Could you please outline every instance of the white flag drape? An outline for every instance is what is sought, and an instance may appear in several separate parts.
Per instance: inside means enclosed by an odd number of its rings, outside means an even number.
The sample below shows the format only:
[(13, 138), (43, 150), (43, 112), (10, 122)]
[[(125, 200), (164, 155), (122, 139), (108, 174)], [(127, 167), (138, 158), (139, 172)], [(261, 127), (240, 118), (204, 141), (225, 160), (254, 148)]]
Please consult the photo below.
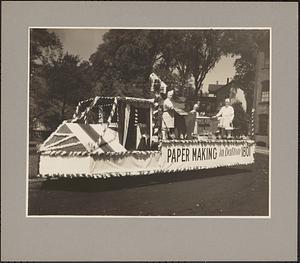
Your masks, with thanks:
[(136, 127), (136, 150), (138, 148), (140, 141), (142, 137), (141, 130), (140, 131), (140, 127), (138, 124)]
[(123, 144), (121, 145), (125, 146), (126, 141), (127, 137), (129, 124), (130, 114), (130, 105), (128, 104), (126, 104), (125, 109), (124, 120), (124, 124), (123, 139)]
[(237, 91), (236, 95), (236, 99), (241, 102), (242, 106), (244, 111), (246, 112), (247, 108), (247, 104), (244, 92), (242, 89), (238, 88)]
[(150, 80), (151, 84), (150, 91), (154, 92), (152, 91), (154, 91), (154, 86), (155, 80), (158, 80), (160, 84), (161, 88), (161, 92), (166, 93), (167, 89), (167, 85), (154, 73), (151, 73), (150, 76)]

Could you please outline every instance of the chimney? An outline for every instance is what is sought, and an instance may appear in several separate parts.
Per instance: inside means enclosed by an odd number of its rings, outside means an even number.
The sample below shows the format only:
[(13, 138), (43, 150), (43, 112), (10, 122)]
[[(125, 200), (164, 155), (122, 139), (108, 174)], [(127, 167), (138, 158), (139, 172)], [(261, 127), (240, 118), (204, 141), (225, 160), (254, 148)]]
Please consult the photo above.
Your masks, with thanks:
[(229, 82), (229, 78), (227, 78), (227, 85)]
[(216, 81), (217, 86), (218, 85), (218, 81)]

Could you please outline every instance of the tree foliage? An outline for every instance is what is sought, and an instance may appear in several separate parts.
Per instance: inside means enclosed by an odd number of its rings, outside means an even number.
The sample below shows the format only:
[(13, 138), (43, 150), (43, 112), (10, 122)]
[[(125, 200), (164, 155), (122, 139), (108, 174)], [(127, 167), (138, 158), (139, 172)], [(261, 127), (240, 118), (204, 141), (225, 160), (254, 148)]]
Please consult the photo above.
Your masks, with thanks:
[(238, 129), (238, 133), (241, 134), (245, 135), (248, 134), (248, 123), (249, 119), (246, 113), (243, 109), (241, 103), (235, 103), (231, 106), (234, 108), (234, 113), (233, 126)]
[(41, 122), (51, 129), (55, 128), (63, 119), (71, 117), (75, 107), (79, 100), (91, 95), (91, 89), (94, 84), (93, 77), (93, 73), (89, 61), (81, 61), (77, 55), (64, 54), (62, 44), (58, 37), (55, 33), (51, 33), (45, 29), (31, 29), (30, 36), (30, 99), (29, 103), (30, 111), (29, 123), (31, 128), (34, 125), (33, 120), (37, 120)]
[(63, 54), (63, 46), (58, 36), (54, 33), (50, 33), (45, 29), (31, 29), (30, 32), (30, 71), (33, 75), (36, 69), (42, 66), (49, 66), (53, 65), (53, 63), (61, 58)]
[(53, 66), (53, 63), (58, 60), (62, 57), (63, 49), (62, 44), (59, 39), (54, 33), (50, 33), (45, 29), (30, 29), (30, 77), (29, 108), (30, 115), (29, 120), (29, 126), (32, 128), (34, 124), (34, 120), (38, 120), (46, 124), (50, 119), (49, 123), (54, 122), (51, 120), (52, 112), (51, 102), (48, 100), (49, 94), (49, 89), (46, 78), (47, 77), (48, 69)]
[(194, 89), (193, 96), (197, 98), (200, 90), (201, 90), (203, 82), (207, 74), (215, 65), (220, 59), (223, 54), (223, 43), (226, 41), (224, 32), (219, 30), (182, 30), (178, 31), (174, 30), (169, 30), (165, 32), (166, 38), (166, 42), (162, 49), (162, 53), (164, 61), (163, 63), (173, 72), (177, 72), (180, 79), (181, 88), (184, 88), (188, 86), (188, 81), (192, 76), (194, 80)]
[(225, 43), (224, 48), (225, 53), (240, 56), (236, 60), (234, 65), (236, 70), (236, 75), (235, 73), (234, 79), (239, 86), (244, 90), (247, 102), (246, 103), (251, 106), (247, 107), (249, 115), (253, 104), (253, 98), (255, 85), (255, 81), (257, 57), (258, 52), (261, 51), (265, 52), (266, 55), (269, 56), (269, 40), (270, 35), (268, 30), (230, 30), (225, 32), (228, 41)]
[(78, 55), (73, 55), (66, 53), (61, 60), (55, 62), (53, 66), (48, 70), (47, 80), (49, 87), (50, 94), (50, 98), (59, 102), (60, 116), (61, 120), (72, 117), (70, 113), (66, 114), (67, 106), (75, 106), (79, 100), (85, 99), (91, 95), (91, 81), (88, 77), (91, 73), (89, 63), (85, 61), (81, 63)]
[(96, 95), (111, 96), (149, 97), (149, 75), (154, 72), (171, 88), (176, 88), (178, 96), (188, 97), (190, 102), (196, 101), (202, 88), (203, 81), (207, 75), (214, 67), (223, 55), (239, 55), (235, 62), (236, 73), (234, 80), (245, 92), (248, 105), (252, 105), (257, 53), (259, 49), (268, 52), (269, 44), (269, 33), (265, 30), (146, 30), (135, 30), (113, 29), (108, 31), (103, 37), (103, 41), (91, 56), (89, 61), (81, 61), (78, 55), (64, 54), (63, 46), (57, 35), (44, 29), (32, 29), (30, 33), (30, 120), (37, 118), (48, 126), (55, 127), (62, 119), (70, 118), (76, 104), (81, 100), (87, 97)]
[[(163, 80), (172, 84), (179, 85), (181, 89), (187, 85), (188, 81), (193, 75), (195, 82), (194, 96), (197, 96), (207, 73), (211, 70), (220, 59), (223, 52), (222, 47), (224, 40), (224, 32), (216, 30), (116, 30), (111, 30), (104, 35), (104, 43), (100, 45), (95, 53), (91, 56), (90, 60), (96, 73), (97, 79), (102, 84), (101, 88), (104, 93), (122, 93), (114, 83), (131, 83), (139, 80), (142, 86), (147, 87), (149, 76), (153, 71), (167, 78)], [(145, 90), (141, 90), (135, 94), (141, 95), (145, 95)]]
[[(105, 34), (103, 40), (105, 42), (100, 45), (95, 53), (91, 55), (90, 61), (91, 61), (97, 81), (101, 83), (101, 93), (108, 95), (120, 95), (129, 90), (128, 87), (132, 87), (136, 96), (143, 96), (147, 95), (146, 93), (149, 76), (153, 70), (153, 66), (158, 59), (159, 49), (159, 37), (160, 31), (152, 30), (111, 30)], [(137, 88), (132, 84), (136, 83), (140, 88)]]

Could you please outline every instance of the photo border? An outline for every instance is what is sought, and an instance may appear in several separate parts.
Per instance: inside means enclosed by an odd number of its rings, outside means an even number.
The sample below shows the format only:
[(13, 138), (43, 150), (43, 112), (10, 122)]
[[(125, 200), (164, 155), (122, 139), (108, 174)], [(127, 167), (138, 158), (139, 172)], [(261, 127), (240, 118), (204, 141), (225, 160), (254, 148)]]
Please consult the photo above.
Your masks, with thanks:
[[(154, 218), (158, 219), (163, 218), (228, 218), (234, 218), (257, 219), (255, 218), (270, 219), (271, 217), (271, 130), (272, 108), (272, 39), (272, 27), (66, 27), (62, 26), (50, 27), (45, 26), (41, 27), (35, 27), (31, 26), (33, 27), (28, 27), (28, 70), (27, 103), (27, 155), (26, 188), (26, 217), (33, 218), (91, 218), (89, 217), (98, 218)], [(139, 29), (150, 30), (219, 30), (269, 30), (269, 40), (270, 62), (269, 74), (270, 78), (270, 90), (269, 113), (269, 150), (268, 148), (269, 161), (268, 168), (269, 166), (268, 181), (268, 215), (264, 216), (222, 216), (218, 215), (214, 216), (145, 216), (134, 216), (128, 215), (124, 216), (116, 215), (28, 215), (28, 211), (29, 179), (29, 122), (30, 114), (29, 116), (30, 88), (30, 29), (47, 29), (51, 30), (58, 29), (77, 29), (84, 30), (82, 29), (93, 30), (105, 29), (107, 30), (114, 29), (135, 30)], [(98, 180), (106, 180), (104, 179), (95, 179)]]

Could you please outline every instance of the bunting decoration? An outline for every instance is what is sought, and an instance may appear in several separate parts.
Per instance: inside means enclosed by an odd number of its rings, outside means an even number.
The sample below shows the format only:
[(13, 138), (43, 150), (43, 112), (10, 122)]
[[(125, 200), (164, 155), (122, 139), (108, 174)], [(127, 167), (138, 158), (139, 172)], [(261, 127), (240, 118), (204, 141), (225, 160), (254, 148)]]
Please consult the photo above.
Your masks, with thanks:
[(113, 106), (112, 110), (113, 110), (111, 118), (114, 114), (115, 108), (117, 104), (118, 101), (123, 101), (132, 105), (136, 107), (147, 108), (149, 108), (151, 104), (152, 105), (154, 100), (152, 99), (144, 99), (128, 97), (100, 97), (98, 96), (94, 98), (90, 98), (79, 102), (76, 108), (72, 118), (71, 122), (76, 122), (82, 119), (87, 123), (88, 116), (87, 116), (91, 109), (96, 106), (99, 102), (100, 100), (103, 101), (111, 101), (111, 103), (101, 103), (103, 107), (111, 106), (112, 105)]
[(164, 144), (184, 144), (195, 143), (200, 144), (204, 143), (209, 144), (249, 144), (251, 145), (256, 143), (252, 140), (242, 139), (196, 139), (190, 140), (182, 139), (178, 140), (174, 139), (175, 140), (162, 140), (161, 143)]

